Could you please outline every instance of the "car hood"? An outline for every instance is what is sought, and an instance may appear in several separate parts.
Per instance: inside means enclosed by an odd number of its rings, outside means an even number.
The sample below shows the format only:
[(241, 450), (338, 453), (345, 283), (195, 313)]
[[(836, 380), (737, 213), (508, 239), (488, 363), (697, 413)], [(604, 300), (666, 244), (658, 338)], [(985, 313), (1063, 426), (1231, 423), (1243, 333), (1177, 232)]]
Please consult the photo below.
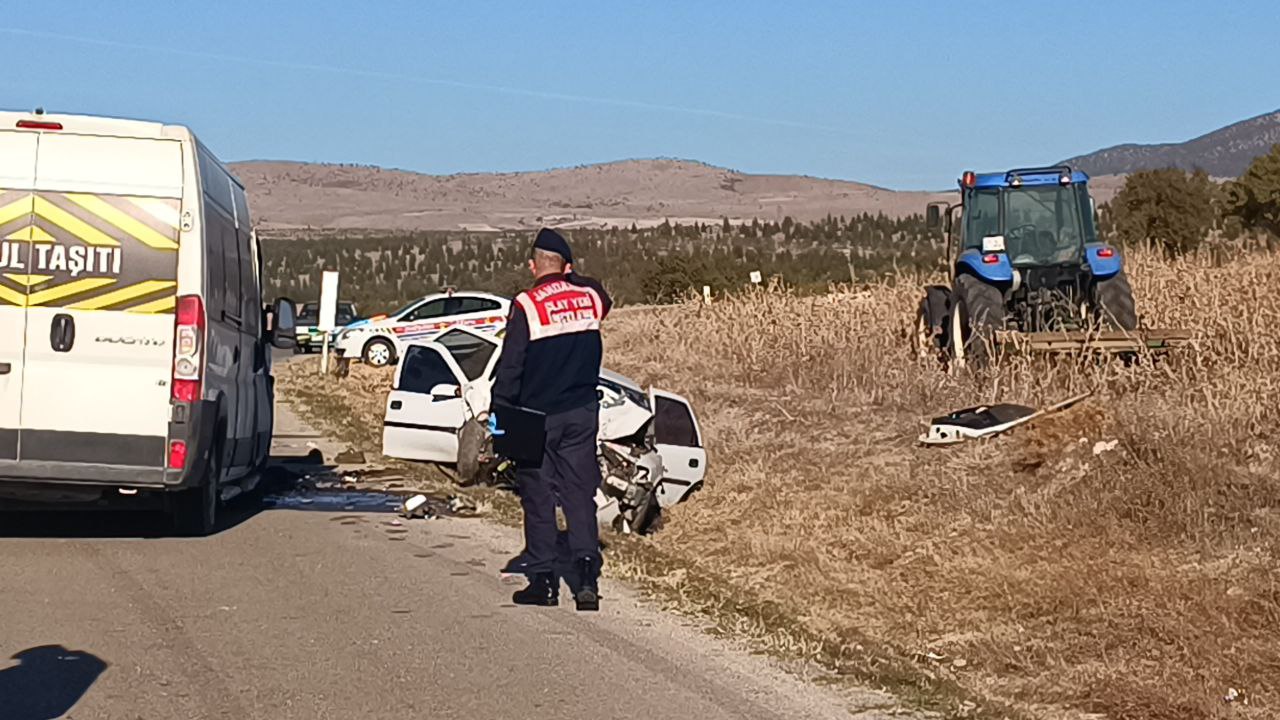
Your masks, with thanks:
[(629, 378), (618, 373), (602, 368), (599, 374), (600, 378), (642, 394), (646, 392), (639, 385)]

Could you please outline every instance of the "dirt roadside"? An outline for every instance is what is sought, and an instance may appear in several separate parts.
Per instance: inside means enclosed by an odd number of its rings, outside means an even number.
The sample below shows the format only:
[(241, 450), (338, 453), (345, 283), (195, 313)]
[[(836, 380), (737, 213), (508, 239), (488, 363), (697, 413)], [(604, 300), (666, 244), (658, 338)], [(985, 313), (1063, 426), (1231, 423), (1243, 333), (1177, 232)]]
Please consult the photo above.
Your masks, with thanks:
[[(731, 641), (757, 655), (766, 656), (793, 676), (850, 697), (852, 707), (861, 707), (868, 691), (875, 699), (872, 708), (889, 701), (895, 717), (1018, 718), (1005, 707), (981, 702), (942, 673), (905, 661), (868, 640), (837, 648), (783, 612), (766, 597), (745, 589), (732, 578), (720, 577), (657, 548), (644, 537), (606, 535), (608, 560), (607, 579), (626, 583), (617, 587), (648, 603), (692, 620), (705, 632)], [(385, 400), (387, 373), (357, 365), (343, 379), (320, 383), (317, 359), (300, 359), (278, 365), (276, 371), (279, 394), (293, 409), (328, 434), (331, 452), (358, 450), (370, 461), (367, 466), (340, 469), (352, 482), (349, 487), (403, 494), (422, 492), (442, 504), (449, 496), (462, 495), (475, 505), (496, 538), (508, 538), (518, 550), (519, 506), (511, 494), (488, 488), (458, 488), (446, 471), (429, 464), (407, 463), (380, 457), (381, 408)]]

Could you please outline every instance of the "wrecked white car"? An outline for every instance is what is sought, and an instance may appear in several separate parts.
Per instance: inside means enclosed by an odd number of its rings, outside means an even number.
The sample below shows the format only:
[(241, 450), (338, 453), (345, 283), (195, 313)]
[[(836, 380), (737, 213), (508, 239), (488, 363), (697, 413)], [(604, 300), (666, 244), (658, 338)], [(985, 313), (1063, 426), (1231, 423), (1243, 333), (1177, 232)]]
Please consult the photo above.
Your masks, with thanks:
[[(384, 456), (456, 465), (462, 483), (495, 482), (510, 470), (509, 464), (492, 455), (490, 437), (478, 417), (487, 410), (502, 338), (463, 327), (453, 327), (425, 343), (407, 345), (387, 401), (383, 438)], [(602, 369), (598, 387), (600, 410), (598, 454), (603, 480), (596, 498), (600, 524), (625, 532), (646, 532), (654, 526), (664, 508), (676, 505), (702, 486), (707, 458), (695, 415), (685, 398), (651, 388), (648, 393), (623, 376)]]

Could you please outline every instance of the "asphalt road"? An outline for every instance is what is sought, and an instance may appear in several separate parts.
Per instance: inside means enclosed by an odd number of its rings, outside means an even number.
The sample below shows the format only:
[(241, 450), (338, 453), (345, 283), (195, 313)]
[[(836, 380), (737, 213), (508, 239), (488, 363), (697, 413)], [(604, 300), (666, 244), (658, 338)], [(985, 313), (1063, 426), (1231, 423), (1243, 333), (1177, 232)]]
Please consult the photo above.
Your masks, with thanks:
[[(57, 718), (409, 718), (627, 718), (826, 718), (887, 716), (891, 703), (878, 694), (840, 692), (801, 681), (778, 667), (646, 605), (616, 583), (605, 583), (603, 611), (581, 615), (568, 606), (532, 609), (513, 606), (496, 570), (519, 545), (515, 532), (479, 520), (441, 519), (395, 522), (383, 507), (346, 511), (343, 498), (316, 502), (271, 508), (256, 500), (237, 503), (217, 535), (201, 539), (160, 538), (161, 521), (148, 513), (44, 513), (0, 516), (0, 717), (12, 720)], [(285, 412), (278, 442), (285, 453), (322, 440)]]

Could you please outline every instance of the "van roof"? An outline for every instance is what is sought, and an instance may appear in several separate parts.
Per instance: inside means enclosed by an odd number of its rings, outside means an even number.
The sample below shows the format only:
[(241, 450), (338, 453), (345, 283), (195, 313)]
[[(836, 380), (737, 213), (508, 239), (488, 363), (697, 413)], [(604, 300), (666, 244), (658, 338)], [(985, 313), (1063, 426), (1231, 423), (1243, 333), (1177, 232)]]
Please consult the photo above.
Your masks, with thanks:
[(30, 112), (0, 110), (0, 130), (17, 129), (18, 122), (22, 120), (61, 123), (66, 131), (74, 133), (110, 135), (121, 137), (185, 139), (193, 135), (186, 126), (159, 123), (149, 121), (88, 115), (66, 114), (37, 114)]

